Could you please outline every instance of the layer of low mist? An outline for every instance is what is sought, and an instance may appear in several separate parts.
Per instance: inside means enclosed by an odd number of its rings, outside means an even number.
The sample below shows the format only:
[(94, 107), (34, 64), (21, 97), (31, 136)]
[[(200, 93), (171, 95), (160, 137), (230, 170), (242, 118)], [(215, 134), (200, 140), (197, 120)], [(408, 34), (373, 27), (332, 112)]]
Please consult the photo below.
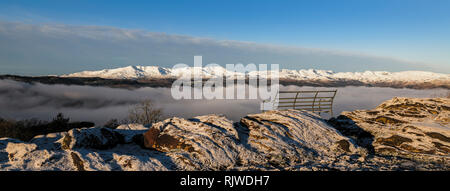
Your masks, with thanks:
[[(21, 119), (36, 118), (44, 120), (51, 120), (57, 113), (61, 112), (70, 117), (72, 121), (90, 121), (94, 122), (98, 125), (102, 125), (108, 120), (113, 118), (122, 119), (126, 117), (130, 109), (136, 104), (145, 99), (151, 99), (157, 107), (162, 108), (164, 113), (164, 117), (170, 117), (175, 116), (187, 118), (208, 114), (222, 114), (235, 121), (250, 113), (256, 113), (260, 112), (260, 100), (174, 100), (171, 95), (170, 88), (142, 88), (135, 90), (101, 87), (56, 85), (30, 84), (7, 80), (0, 80), (0, 118)], [(288, 90), (314, 90), (339, 89), (335, 99), (334, 110), (336, 115), (343, 111), (349, 111), (359, 109), (370, 109), (375, 107), (384, 101), (393, 97), (433, 97), (447, 94), (448, 90), (442, 89), (419, 90), (407, 89), (400, 89), (373, 87), (352, 87), (328, 88), (312, 87), (282, 86), (281, 89)], [(324, 114), (325, 119), (329, 117), (329, 115)]]

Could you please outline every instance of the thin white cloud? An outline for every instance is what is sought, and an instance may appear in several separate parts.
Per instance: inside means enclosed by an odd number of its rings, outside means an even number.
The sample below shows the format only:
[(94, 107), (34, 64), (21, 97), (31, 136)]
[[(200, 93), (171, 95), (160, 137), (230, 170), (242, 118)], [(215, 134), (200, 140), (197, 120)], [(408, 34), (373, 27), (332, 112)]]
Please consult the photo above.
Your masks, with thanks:
[[(16, 22), (8, 22), (0, 21), (0, 67), (1, 73), (27, 73), (20, 71), (11, 71), (11, 66), (24, 67), (29, 67), (38, 74), (54, 74), (69, 73), (78, 71), (117, 67), (129, 65), (157, 65), (165, 67), (170, 67), (180, 62), (190, 64), (194, 55), (203, 55), (205, 65), (212, 62), (222, 65), (233, 63), (280, 64), (281, 68), (294, 69), (306, 69), (311, 68), (344, 71), (383, 70), (391, 71), (410, 70), (425, 70), (438, 71), (432, 67), (418, 63), (393, 58), (369, 55), (362, 53), (348, 52), (287, 46), (228, 40), (220, 40), (180, 35), (175, 35), (132, 29), (126, 29), (104, 26), (78, 26), (59, 24), (32, 24)], [(439, 72), (443, 72), (441, 68)]]

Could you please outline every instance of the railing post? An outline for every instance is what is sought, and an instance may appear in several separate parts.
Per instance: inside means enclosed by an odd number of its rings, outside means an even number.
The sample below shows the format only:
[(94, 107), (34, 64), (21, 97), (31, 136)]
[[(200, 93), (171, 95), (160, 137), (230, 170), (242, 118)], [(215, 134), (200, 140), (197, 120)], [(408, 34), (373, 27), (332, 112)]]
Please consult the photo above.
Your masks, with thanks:
[(331, 99), (331, 104), (330, 109), (331, 117), (333, 117), (333, 106), (334, 98), (337, 92), (337, 88), (334, 92), (334, 93)]
[(319, 101), (319, 115), (320, 115), (322, 110), (321, 109), (322, 98), (320, 98)]
[[(276, 103), (277, 97), (277, 95), (279, 99), (280, 94), (279, 96), (279, 91), (276, 95), (274, 101), (273, 99), (273, 104), (272, 108), (276, 108), (275, 107), (275, 104), (278, 104)], [(276, 109), (277, 110), (278, 110), (278, 108), (279, 102)], [(275, 109), (274, 109), (274, 110), (275, 110)]]
[(298, 92), (297, 91), (296, 96), (294, 100), (293, 108), (295, 111), (296, 107), (296, 101), (298, 96), (300, 92)]
[(318, 94), (318, 91), (316, 91), (313, 101), (312, 110), (313, 114), (315, 112), (314, 108), (315, 104), (315, 101)]

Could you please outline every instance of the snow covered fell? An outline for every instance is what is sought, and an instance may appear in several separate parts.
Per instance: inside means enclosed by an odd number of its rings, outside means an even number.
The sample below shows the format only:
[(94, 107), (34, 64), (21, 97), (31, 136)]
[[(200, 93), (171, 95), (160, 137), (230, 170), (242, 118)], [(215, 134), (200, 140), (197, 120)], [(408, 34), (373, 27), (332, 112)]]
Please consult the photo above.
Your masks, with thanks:
[[(398, 72), (376, 71), (354, 72), (335, 72), (328, 70), (303, 69), (299, 70), (294, 70), (282, 69), (279, 74), (281, 79), (308, 81), (359, 81), (364, 83), (397, 82), (431, 82), (450, 83), (450, 74), (437, 73), (422, 71), (406, 71)], [(108, 79), (132, 79), (155, 78), (176, 78), (181, 76), (190, 70), (196, 70), (206, 78), (212, 78), (224, 75), (225, 77), (238, 76), (244, 77), (246, 76), (265, 76), (266, 72), (264, 71), (253, 71), (246, 74), (239, 72), (228, 71), (224, 68), (220, 66), (208, 67), (198, 68), (200, 67), (195, 67), (177, 68), (175, 69), (156, 66), (129, 66), (120, 68), (99, 70), (100, 71), (84, 71), (60, 76), (63, 77), (98, 77)]]

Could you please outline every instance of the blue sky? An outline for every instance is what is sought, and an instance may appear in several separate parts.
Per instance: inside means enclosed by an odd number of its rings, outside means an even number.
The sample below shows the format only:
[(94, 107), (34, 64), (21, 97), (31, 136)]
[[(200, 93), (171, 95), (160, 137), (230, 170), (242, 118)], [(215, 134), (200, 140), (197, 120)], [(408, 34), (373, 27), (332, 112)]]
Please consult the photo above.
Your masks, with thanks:
[[(212, 1), (203, 0), (191, 1), (181, 0), (151, 1), (85, 0), (38, 0), (1, 0), (0, 5), (0, 21), (9, 22), (16, 22), (36, 25), (45, 24), (62, 24), (70, 26), (106, 26), (124, 29), (139, 29), (152, 32), (160, 32), (173, 35), (181, 35), (214, 39), (219, 40), (229, 40), (331, 51), (391, 58), (413, 63), (411, 69), (416, 69), (416, 65), (425, 66), (421, 68), (449, 73), (450, 59), (450, 0), (352, 0), (279, 1), (250, 0)], [(0, 64), (5, 65), (15, 59), (4, 59)], [(343, 70), (351, 70), (350, 66)], [(27, 63), (21, 62), (24, 67)], [(322, 66), (318, 68), (327, 69)], [(54, 71), (58, 73), (64, 71)], [(102, 66), (91, 67), (97, 68)]]

